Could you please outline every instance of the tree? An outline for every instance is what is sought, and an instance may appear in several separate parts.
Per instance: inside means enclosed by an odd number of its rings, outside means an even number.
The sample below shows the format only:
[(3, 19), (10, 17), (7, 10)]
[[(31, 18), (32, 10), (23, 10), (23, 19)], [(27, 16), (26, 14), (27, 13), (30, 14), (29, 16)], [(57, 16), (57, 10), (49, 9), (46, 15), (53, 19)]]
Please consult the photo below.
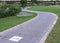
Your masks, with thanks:
[(24, 9), (25, 6), (26, 8), (27, 0), (21, 0), (21, 5)]
[(31, 1), (33, 5), (36, 4), (37, 4), (37, 0), (31, 0)]

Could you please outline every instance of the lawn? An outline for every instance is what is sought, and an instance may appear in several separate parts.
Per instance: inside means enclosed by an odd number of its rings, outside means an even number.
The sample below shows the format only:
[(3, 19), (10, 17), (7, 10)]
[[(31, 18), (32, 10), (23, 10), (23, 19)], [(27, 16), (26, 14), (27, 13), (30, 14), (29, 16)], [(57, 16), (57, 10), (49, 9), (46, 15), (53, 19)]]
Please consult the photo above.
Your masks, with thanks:
[(0, 18), (0, 32), (10, 28), (17, 25), (22, 23), (26, 21), (31, 19), (37, 15), (34, 13), (27, 12), (33, 15), (29, 16), (23, 16), (17, 17), (19, 16), (13, 16), (2, 18)]
[(58, 15), (59, 18), (57, 22), (52, 31), (49, 35), (45, 43), (60, 43), (60, 6), (33, 6), (33, 7), (28, 9), (32, 10), (43, 11), (48, 12), (52, 12)]

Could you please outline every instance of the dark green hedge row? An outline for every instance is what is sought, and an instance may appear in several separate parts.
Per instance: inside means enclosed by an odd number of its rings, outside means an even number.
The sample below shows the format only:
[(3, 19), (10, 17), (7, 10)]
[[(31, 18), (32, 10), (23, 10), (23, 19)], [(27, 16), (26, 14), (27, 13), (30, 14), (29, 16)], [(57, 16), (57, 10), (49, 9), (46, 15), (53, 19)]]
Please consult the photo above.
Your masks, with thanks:
[(21, 8), (20, 5), (12, 4), (1, 4), (0, 7), (0, 18), (6, 17), (9, 16), (13, 16), (20, 12), (21, 12)]

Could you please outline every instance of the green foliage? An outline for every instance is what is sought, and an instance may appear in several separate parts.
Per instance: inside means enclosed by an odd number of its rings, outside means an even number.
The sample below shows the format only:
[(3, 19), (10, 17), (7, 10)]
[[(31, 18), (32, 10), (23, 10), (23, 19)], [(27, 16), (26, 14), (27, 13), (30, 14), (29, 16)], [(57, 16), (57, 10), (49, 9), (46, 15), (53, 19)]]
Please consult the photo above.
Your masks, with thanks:
[(20, 12), (21, 12), (21, 10), (20, 5), (10, 4), (3, 4), (1, 5), (0, 6), (0, 18), (6, 17), (9, 16), (13, 16)]
[(16, 16), (12, 16), (4, 18), (1, 18), (0, 21), (0, 32), (1, 32), (10, 28), (22, 23), (26, 21), (31, 19), (37, 15), (38, 14), (34, 13), (26, 12), (33, 15), (29, 16), (18, 16), (20, 17)]
[(37, 0), (31, 0), (32, 4), (32, 5), (37, 4)]
[(31, 0), (33, 4), (34, 3), (37, 3), (37, 0)]
[(24, 7), (26, 6), (27, 2), (27, 0), (21, 0), (21, 6)]

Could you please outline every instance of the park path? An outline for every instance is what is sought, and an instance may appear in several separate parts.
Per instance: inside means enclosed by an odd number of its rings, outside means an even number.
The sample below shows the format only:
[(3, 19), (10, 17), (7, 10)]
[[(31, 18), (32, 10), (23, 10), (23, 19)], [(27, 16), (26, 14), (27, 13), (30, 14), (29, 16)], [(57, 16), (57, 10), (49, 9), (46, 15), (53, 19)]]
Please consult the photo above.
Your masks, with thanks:
[(25, 22), (14, 27), (10, 28), (10, 29), (5, 31), (0, 34), (0, 43), (44, 43), (48, 35), (51, 31), (52, 30), (54, 25), (56, 24), (58, 17), (56, 14), (48, 12), (43, 12), (35, 11), (24, 9), (22, 10), (24, 11), (37, 13), (37, 16), (32, 19)]

